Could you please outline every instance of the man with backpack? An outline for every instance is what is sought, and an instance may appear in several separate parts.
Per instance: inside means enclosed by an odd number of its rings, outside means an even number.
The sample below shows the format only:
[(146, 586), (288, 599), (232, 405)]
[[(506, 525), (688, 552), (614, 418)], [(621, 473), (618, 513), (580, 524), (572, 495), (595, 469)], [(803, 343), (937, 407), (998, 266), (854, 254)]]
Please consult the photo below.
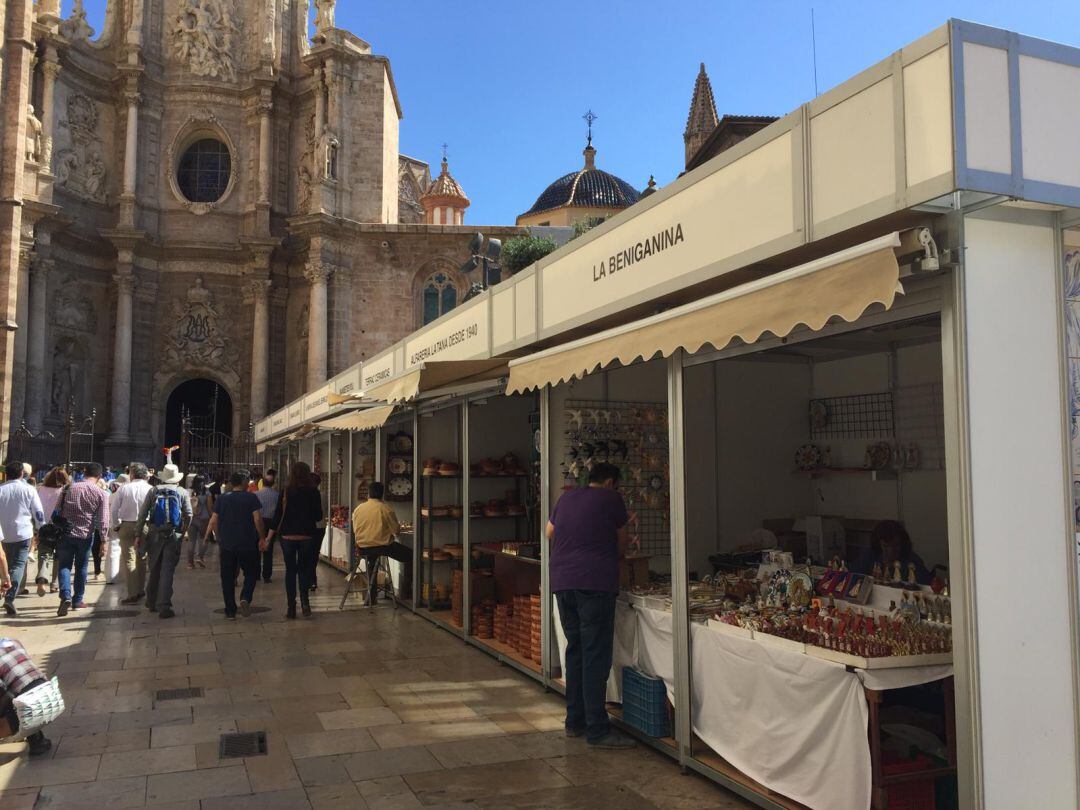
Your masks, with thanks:
[(172, 606), (173, 579), (181, 556), (182, 542), (192, 520), (192, 509), (187, 491), (179, 486), (184, 476), (175, 464), (167, 464), (158, 475), (161, 483), (153, 488), (144, 501), (136, 529), (136, 542), (148, 558), (148, 574), (146, 584), (146, 605), (149, 610), (159, 612), (160, 619), (168, 619), (175, 616)]

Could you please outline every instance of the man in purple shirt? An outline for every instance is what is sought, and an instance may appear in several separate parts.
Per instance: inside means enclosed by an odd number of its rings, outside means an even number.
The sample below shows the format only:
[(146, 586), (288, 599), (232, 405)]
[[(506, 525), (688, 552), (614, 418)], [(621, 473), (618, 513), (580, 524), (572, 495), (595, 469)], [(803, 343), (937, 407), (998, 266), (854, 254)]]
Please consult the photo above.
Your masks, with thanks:
[(66, 616), (69, 610), (85, 608), (84, 598), (88, 563), (95, 531), (103, 538), (108, 537), (110, 517), (107, 491), (102, 489), (97, 483), (103, 472), (101, 464), (89, 462), (84, 469), (84, 479), (65, 488), (59, 498), (57, 507), (66, 523), (56, 554), (61, 603), (57, 615), (61, 617)]
[(559, 608), (560, 619), (567, 641), (565, 674), (567, 710), (565, 725), (567, 737), (584, 736), (592, 747), (613, 749), (626, 748), (635, 745), (629, 738), (611, 729), (605, 705), (606, 685), (612, 664), (615, 604), (619, 588), (619, 564), (628, 544), (628, 512), (617, 487), (621, 471), (612, 464), (597, 464), (591, 469), (589, 487), (566, 492), (559, 500), (546, 527), (547, 538), (553, 541), (550, 553), (551, 586)]

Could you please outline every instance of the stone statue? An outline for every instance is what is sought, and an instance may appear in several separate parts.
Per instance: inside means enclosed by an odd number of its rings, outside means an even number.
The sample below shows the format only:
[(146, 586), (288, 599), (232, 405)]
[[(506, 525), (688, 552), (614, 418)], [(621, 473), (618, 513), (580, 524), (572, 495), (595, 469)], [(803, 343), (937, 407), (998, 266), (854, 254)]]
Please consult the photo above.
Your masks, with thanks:
[(57, 345), (53, 353), (52, 376), (51, 409), (53, 414), (61, 417), (65, 416), (69, 401), (78, 393), (78, 385), (81, 379), (81, 366), (75, 355), (75, 345), (73, 339), (62, 339)]
[(31, 104), (27, 104), (27, 126), (25, 148), (25, 156), (27, 161), (38, 162), (42, 156), (43, 151), (42, 147), (43, 131), (42, 125), (35, 113), (35, 107)]
[(241, 26), (236, 14), (234, 0), (179, 0), (179, 9), (173, 26), (174, 50), (179, 59), (196, 75), (218, 78), (228, 81), (237, 81), (236, 57), (242, 44), (240, 36)]
[(336, 0), (314, 0), (316, 10), (316, 14), (314, 23), (315, 29), (317, 35), (324, 34), (326, 31), (335, 27), (335, 4)]
[(62, 36), (73, 42), (89, 40), (94, 34), (94, 29), (87, 23), (87, 17), (84, 7), (84, 0), (74, 0), (71, 16), (59, 24), (59, 32)]

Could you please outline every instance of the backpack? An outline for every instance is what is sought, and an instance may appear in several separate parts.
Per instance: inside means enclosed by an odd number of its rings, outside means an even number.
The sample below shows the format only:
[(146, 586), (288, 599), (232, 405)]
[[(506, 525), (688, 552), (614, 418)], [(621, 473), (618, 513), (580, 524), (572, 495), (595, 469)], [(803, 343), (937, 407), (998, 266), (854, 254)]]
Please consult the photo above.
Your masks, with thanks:
[(156, 528), (170, 528), (179, 529), (182, 523), (181, 493), (175, 488), (157, 488), (155, 492), (155, 503), (151, 519), (152, 526)]

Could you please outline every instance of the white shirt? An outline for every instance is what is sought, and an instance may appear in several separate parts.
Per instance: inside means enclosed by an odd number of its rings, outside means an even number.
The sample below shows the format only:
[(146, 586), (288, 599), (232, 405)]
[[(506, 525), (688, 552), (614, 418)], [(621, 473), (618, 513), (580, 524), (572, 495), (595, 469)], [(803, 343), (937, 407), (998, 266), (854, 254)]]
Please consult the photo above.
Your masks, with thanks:
[(36, 489), (23, 478), (0, 485), (0, 532), (5, 543), (15, 543), (32, 539), (35, 532), (35, 524), (41, 525), (45, 522), (42, 505)]
[(141, 479), (136, 479), (122, 486), (115, 494), (115, 510), (112, 514), (114, 523), (125, 522), (134, 522), (138, 521), (143, 504), (148, 494), (154, 488), (148, 481)]

